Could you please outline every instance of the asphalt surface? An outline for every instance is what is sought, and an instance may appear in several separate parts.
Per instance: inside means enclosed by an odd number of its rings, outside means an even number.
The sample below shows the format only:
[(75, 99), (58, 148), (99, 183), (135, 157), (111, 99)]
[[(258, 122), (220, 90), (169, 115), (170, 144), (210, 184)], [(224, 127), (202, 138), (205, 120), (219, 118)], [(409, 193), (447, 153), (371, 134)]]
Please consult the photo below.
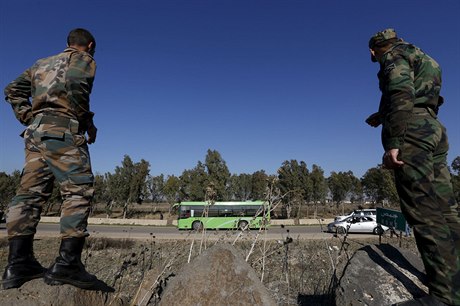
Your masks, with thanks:
[[(165, 239), (169, 240), (201, 238), (204, 233), (185, 230), (179, 230), (175, 227), (134, 226), (108, 225), (89, 225), (88, 228), (91, 237), (119, 238), (124, 239)], [(260, 234), (259, 239), (267, 239), (284, 240), (289, 237), (297, 239), (320, 239), (331, 238), (333, 234), (325, 232), (326, 227), (314, 226), (272, 226), (265, 232)], [(240, 234), (243, 237), (254, 237), (260, 232), (257, 230), (246, 231), (242, 233), (237, 230), (207, 230), (205, 234), (210, 239), (236, 239)], [(45, 237), (59, 237), (59, 224), (45, 223), (40, 223), (37, 229), (36, 238)], [(365, 238), (374, 237), (378, 240), (378, 236), (367, 234), (349, 234), (350, 237), (357, 238)], [(5, 225), (3, 222), (0, 226), (0, 237), (6, 237), (6, 232)]]

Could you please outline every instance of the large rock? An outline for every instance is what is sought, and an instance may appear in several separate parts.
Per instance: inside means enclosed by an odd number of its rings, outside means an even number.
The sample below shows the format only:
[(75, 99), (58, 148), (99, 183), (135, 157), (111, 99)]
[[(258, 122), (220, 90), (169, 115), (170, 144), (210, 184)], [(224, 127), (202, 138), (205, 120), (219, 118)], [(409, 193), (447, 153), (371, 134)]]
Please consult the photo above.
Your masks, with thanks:
[(256, 273), (242, 257), (233, 246), (224, 244), (218, 244), (207, 250), (184, 267), (167, 285), (161, 299), (160, 306), (185, 305), (215, 306), (216, 305), (259, 305), (268, 306), (276, 304), (268, 291), (260, 281)]
[(108, 305), (119, 306), (128, 305), (127, 301), (122, 299), (119, 294), (107, 292), (109, 289), (101, 285), (101, 291), (83, 290), (69, 285), (55, 286), (50, 286), (44, 283), (42, 279), (36, 279), (26, 283), (17, 289), (0, 290), (0, 305), (5, 306), (86, 306), (101, 306)]
[(339, 306), (359, 305), (382, 306), (392, 305), (399, 302), (427, 295), (428, 290), (423, 283), (425, 278), (423, 265), (419, 255), (413, 253), (407, 250), (396, 248), (390, 245), (368, 245), (358, 250), (353, 256), (347, 266), (341, 279), (336, 291), (336, 305)]

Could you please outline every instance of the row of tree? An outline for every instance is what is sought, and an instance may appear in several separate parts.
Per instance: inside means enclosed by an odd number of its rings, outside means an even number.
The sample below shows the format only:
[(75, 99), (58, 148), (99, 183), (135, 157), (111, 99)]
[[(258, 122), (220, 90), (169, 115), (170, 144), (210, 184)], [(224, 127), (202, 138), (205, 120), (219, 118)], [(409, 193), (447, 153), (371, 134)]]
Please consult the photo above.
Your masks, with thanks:
[[(201, 201), (205, 200), (206, 187), (212, 186), (218, 201), (241, 200), (255, 200), (266, 199), (268, 193), (275, 190), (283, 204), (283, 214), (288, 217), (296, 216), (302, 207), (308, 204), (319, 205), (329, 203), (339, 204), (348, 201), (355, 203), (369, 202), (384, 205), (388, 203), (396, 203), (398, 199), (392, 172), (383, 168), (379, 165), (368, 170), (360, 179), (355, 176), (352, 171), (342, 172), (331, 172), (329, 177), (325, 177), (323, 169), (314, 163), (310, 170), (304, 161), (290, 160), (284, 161), (278, 170), (276, 175), (267, 175), (263, 169), (250, 174), (231, 174), (224, 160), (219, 152), (214, 150), (208, 150), (204, 162), (198, 161), (194, 168), (185, 170), (180, 176), (161, 174), (157, 176), (150, 176), (150, 162), (143, 160), (135, 162), (126, 154), (120, 166), (116, 167), (113, 173), (99, 174), (95, 175), (95, 203), (106, 203), (110, 210), (114, 205), (123, 207), (124, 217), (129, 213), (129, 208), (132, 203), (141, 203), (145, 201), (175, 203), (179, 201)], [(0, 171), (0, 205), (5, 206), (11, 199), (19, 183), (20, 175), (18, 170), (9, 175)], [(453, 182), (458, 201), (460, 193), (460, 156), (453, 161), (451, 166)], [(59, 202), (59, 192), (56, 186), (50, 202)]]

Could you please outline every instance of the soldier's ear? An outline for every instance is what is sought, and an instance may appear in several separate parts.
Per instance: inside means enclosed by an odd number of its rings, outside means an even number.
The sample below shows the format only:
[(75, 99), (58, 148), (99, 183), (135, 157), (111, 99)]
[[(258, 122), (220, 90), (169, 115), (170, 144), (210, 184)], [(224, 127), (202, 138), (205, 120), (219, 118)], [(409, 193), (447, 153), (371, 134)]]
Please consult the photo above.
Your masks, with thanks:
[(87, 52), (90, 54), (92, 55), (90, 56), (94, 56), (95, 52), (94, 44), (95, 43), (91, 42), (89, 43), (87, 48), (88, 48)]
[(373, 62), (377, 62), (376, 56), (375, 55), (375, 51), (373, 49), (369, 49), (370, 51), (371, 57), (371, 61)]

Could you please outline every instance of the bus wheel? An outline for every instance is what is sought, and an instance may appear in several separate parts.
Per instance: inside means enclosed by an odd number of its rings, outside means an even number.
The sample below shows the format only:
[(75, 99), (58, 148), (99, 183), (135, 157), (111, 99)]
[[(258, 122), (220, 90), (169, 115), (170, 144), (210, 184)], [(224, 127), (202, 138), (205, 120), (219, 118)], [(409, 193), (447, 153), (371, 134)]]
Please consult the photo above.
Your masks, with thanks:
[(239, 222), (238, 225), (238, 229), (243, 230), (245, 230), (247, 228), (248, 224), (248, 222), (244, 220), (243, 220)]
[(194, 221), (192, 224), (192, 229), (196, 231), (201, 231), (203, 227), (203, 224), (199, 221)]

